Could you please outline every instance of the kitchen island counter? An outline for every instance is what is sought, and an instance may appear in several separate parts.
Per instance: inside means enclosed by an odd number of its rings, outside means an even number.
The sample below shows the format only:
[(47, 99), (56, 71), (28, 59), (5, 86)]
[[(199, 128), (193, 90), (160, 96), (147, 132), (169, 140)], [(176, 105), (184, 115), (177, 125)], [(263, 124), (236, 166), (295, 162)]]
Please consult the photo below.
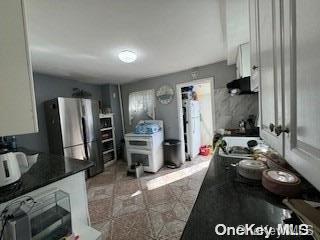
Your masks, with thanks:
[(31, 197), (36, 201), (43, 196), (47, 195), (58, 190), (61, 190), (69, 195), (70, 199), (72, 229), (74, 233), (79, 234), (81, 239), (92, 240), (101, 240), (102, 237), (100, 232), (90, 227), (90, 220), (88, 208), (88, 200), (86, 184), (86, 170), (94, 164), (89, 161), (81, 160), (60, 156), (42, 153), (38, 153), (19, 148), (19, 151), (24, 152), (28, 155), (29, 168), (22, 175), (20, 183), (10, 190), (2, 190), (0, 193), (0, 211), (13, 202), (17, 202), (21, 201), (21, 198), (26, 196)]
[(14, 185), (9, 188), (5, 188), (0, 190), (0, 204), (16, 198), (35, 190), (43, 187), (60, 180), (85, 170), (94, 165), (89, 161), (79, 160), (71, 158), (49, 154), (43, 153), (39, 153), (23, 149), (19, 149), (19, 151), (24, 152), (28, 155), (29, 166), (25, 173), (23, 173), (21, 179), (18, 183)]

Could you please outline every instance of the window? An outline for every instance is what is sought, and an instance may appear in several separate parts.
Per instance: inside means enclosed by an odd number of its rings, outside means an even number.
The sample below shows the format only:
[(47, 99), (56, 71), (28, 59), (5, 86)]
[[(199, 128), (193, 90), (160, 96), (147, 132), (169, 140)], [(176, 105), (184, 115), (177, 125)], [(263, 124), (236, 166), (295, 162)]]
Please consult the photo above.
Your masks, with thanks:
[(129, 120), (130, 126), (134, 120), (136, 123), (136, 121), (149, 119), (155, 119), (155, 94), (153, 89), (149, 90), (147, 90), (136, 92), (130, 93), (129, 96)]

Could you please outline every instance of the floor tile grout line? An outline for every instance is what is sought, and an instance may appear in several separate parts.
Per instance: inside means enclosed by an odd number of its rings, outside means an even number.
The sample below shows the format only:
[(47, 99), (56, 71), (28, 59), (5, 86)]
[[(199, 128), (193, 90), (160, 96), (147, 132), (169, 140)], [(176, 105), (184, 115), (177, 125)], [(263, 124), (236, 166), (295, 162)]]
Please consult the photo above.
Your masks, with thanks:
[[(140, 210), (142, 211), (146, 213), (146, 214), (149, 218), (149, 222), (152, 228), (151, 218), (150, 220), (149, 212), (146, 210)], [(143, 235), (153, 239), (155, 238), (147, 234), (144, 233), (140, 233), (138, 234)], [(130, 230), (133, 228), (131, 227), (122, 226), (128, 230)], [(127, 213), (129, 214), (125, 214), (128, 215), (135, 214), (133, 213)], [(120, 218), (126, 216), (124, 215), (120, 216), (122, 217), (117, 217)], [(152, 234), (154, 233), (153, 231)], [(115, 219), (117, 219), (116, 217)]]
[[(111, 199), (112, 197), (111, 204), (111, 218), (110, 222), (111, 226), (110, 224), (109, 235), (111, 240), (112, 240), (113, 236), (112, 237), (113, 223), (113, 214), (114, 202), (114, 198), (115, 194), (116, 184), (115, 185), (116, 180), (115, 177), (116, 179), (117, 170), (117, 166), (115, 166), (114, 172), (113, 187), (112, 194)], [(116, 161), (113, 165), (117, 164), (117, 161)]]
[(156, 232), (154, 226), (152, 222), (150, 213), (149, 204), (148, 204), (143, 190), (142, 193), (143, 197), (146, 207), (147, 214), (149, 217), (150, 222), (153, 233), (155, 235), (155, 239), (158, 239), (156, 235)]
[[(135, 180), (133, 179), (125, 179), (123, 172), (119, 179), (117, 179), (117, 176), (121, 170), (119, 166), (115, 163), (113, 171), (112, 170), (109, 172), (113, 172), (112, 182), (113, 186), (111, 200), (111, 212), (110, 217), (103, 221), (102, 222), (110, 221), (109, 236), (112, 238), (113, 220), (119, 218), (125, 215), (125, 214), (115, 217), (113, 214), (113, 209), (115, 205), (116, 197), (116, 191), (117, 184), (124, 183), (128, 181)], [(154, 226), (151, 221), (151, 213), (156, 213), (160, 214), (163, 213), (154, 209), (150, 208), (150, 203), (149, 205), (146, 198), (146, 194), (149, 190), (143, 188), (143, 180), (147, 181), (150, 176), (153, 180), (152, 174), (145, 179), (137, 179), (138, 188), (142, 193), (142, 198), (144, 206), (142, 210), (146, 212), (148, 219), (150, 223), (150, 227), (154, 235), (155, 231)], [(174, 204), (169, 208), (171, 211), (174, 210), (178, 203), (180, 203), (188, 209), (191, 202), (186, 202), (181, 199), (183, 192), (182, 190), (180, 194), (172, 194), (175, 200)], [(185, 227), (186, 221), (182, 219), (177, 217), (173, 217), (173, 219), (183, 222)], [(169, 184), (168, 188), (169, 192), (173, 193), (174, 189)], [(164, 229), (165, 225), (163, 224), (157, 237), (156, 234), (155, 236), (158, 240), (160, 232)], [(158, 176), (163, 176), (174, 171), (170, 171), (162, 174), (161, 171)], [(193, 189), (198, 196), (200, 188)], [(150, 236), (147, 234), (142, 234), (148, 237), (154, 239), (154, 236)], [(188, 178), (187, 185), (194, 179)], [(89, 181), (88, 186), (88, 190), (92, 185)], [(193, 180), (198, 181), (199, 179), (198, 177)], [(203, 180), (204, 176), (200, 181), (200, 185)], [(94, 186), (98, 186), (101, 184), (94, 184)], [(192, 166), (190, 163), (187, 167)], [(126, 227), (127, 230), (131, 228)], [(138, 204), (136, 205), (140, 206), (142, 205)], [(191, 209), (188, 215), (190, 215)], [(125, 166), (120, 166), (125, 168)], [(161, 205), (160, 203), (156, 205)], [(194, 205), (194, 201), (193, 203), (192, 205)], [(102, 185), (105, 186), (107, 185)], [(132, 213), (127, 213), (130, 214)]]
[[(155, 234), (155, 239), (158, 239), (158, 235), (155, 230), (154, 226), (151, 219), (150, 209), (148, 209), (148, 214), (151, 226), (154, 236)], [(163, 225), (161, 229), (164, 227)]]

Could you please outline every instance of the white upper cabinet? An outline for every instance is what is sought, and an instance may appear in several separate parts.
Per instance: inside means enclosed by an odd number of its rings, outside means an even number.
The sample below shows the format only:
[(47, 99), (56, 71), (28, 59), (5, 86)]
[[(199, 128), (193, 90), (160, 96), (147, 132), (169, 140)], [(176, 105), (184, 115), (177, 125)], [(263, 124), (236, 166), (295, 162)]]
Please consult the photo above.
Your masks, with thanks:
[(258, 92), (259, 90), (260, 75), (259, 68), (259, 37), (258, 32), (259, 34), (258, 9), (258, 1), (256, 0), (250, 0), (249, 3), (249, 13), (250, 35), (250, 65), (249, 69), (251, 72), (250, 83), (251, 91)]
[(285, 126), (282, 130), (289, 130), (289, 133), (284, 133), (285, 139), (285, 155), (290, 164), (294, 167), (320, 191), (320, 47), (320, 0), (315, 0), (301, 1), (285, 0), (282, 7), (283, 20), (282, 25), (284, 30), (283, 35), (284, 42), (283, 46), (284, 54), (284, 73), (285, 115)]
[(257, 64), (260, 79), (260, 91), (261, 137), (270, 145), (280, 153), (284, 155), (287, 161), (301, 174), (320, 191), (320, 82), (320, 14), (320, 0), (301, 1), (293, 0), (250, 0), (250, 20), (251, 18), (251, 9), (255, 9), (253, 2), (258, 10), (255, 24), (250, 24), (252, 36), (254, 31), (258, 31), (258, 53), (253, 55), (251, 62)]
[(247, 77), (251, 75), (250, 66), (250, 47), (249, 43), (243, 43), (245, 44), (241, 44), (238, 48), (236, 61), (237, 77), (238, 78), (242, 78)]
[(273, 1), (268, 1), (262, 0), (257, 2), (258, 6), (258, 13), (259, 19), (258, 23), (259, 35), (259, 46), (260, 90), (260, 109), (261, 129), (260, 133), (262, 138), (266, 140), (269, 144), (281, 154), (283, 154), (283, 136), (277, 136), (274, 129), (282, 124), (282, 112), (281, 107), (282, 105), (280, 93), (281, 85), (281, 56), (279, 56), (280, 48), (280, 29), (276, 23), (280, 20), (279, 9), (279, 0)]
[(23, 0), (1, 0), (0, 3), (0, 87), (1, 91), (0, 98), (0, 136), (16, 135), (21, 134), (37, 132), (38, 128), (34, 92), (33, 80), (27, 37), (26, 22), (24, 10)]

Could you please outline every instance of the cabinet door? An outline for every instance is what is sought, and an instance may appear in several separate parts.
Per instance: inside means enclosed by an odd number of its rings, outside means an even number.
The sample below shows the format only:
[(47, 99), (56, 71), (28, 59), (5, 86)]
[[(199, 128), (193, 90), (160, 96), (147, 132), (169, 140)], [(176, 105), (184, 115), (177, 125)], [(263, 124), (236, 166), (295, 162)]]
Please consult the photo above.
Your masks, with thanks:
[(281, 154), (283, 154), (283, 136), (276, 136), (275, 131), (270, 128), (271, 124), (276, 127), (282, 125), (282, 112), (281, 105), (282, 107), (281, 90), (281, 64), (280, 31), (280, 15), (279, 4), (280, 0), (276, 0), (268, 1), (263, 0), (258, 1), (259, 27), (260, 58), (260, 102), (261, 136), (267, 143)]
[(320, 97), (320, 29), (320, 0), (315, 0), (301, 1), (285, 0), (283, 8), (284, 55), (285, 97), (286, 106), (285, 123), (289, 130), (289, 133), (284, 133), (285, 139), (285, 155), (290, 164), (315, 186), (320, 191)]
[(241, 78), (241, 52), (239, 47), (237, 51), (236, 64), (236, 77), (237, 79)]
[(37, 119), (35, 107), (34, 88), (33, 83), (32, 72), (30, 63), (25, 20), (23, 4), (23, 0), (1, 0), (0, 3), (0, 85), (1, 92), (0, 97), (0, 136), (12, 135), (30, 133), (38, 131)]
[(251, 76), (250, 67), (250, 48), (249, 43), (245, 43), (240, 45), (241, 57), (241, 76), (242, 78), (246, 77)]
[(250, 65), (249, 69), (251, 72), (251, 76), (250, 81), (251, 91), (259, 91), (259, 83), (260, 79), (259, 66), (259, 46), (258, 41), (259, 43), (258, 34), (259, 28), (258, 7), (258, 1), (256, 0), (250, 0), (249, 3), (249, 13), (250, 35)]

